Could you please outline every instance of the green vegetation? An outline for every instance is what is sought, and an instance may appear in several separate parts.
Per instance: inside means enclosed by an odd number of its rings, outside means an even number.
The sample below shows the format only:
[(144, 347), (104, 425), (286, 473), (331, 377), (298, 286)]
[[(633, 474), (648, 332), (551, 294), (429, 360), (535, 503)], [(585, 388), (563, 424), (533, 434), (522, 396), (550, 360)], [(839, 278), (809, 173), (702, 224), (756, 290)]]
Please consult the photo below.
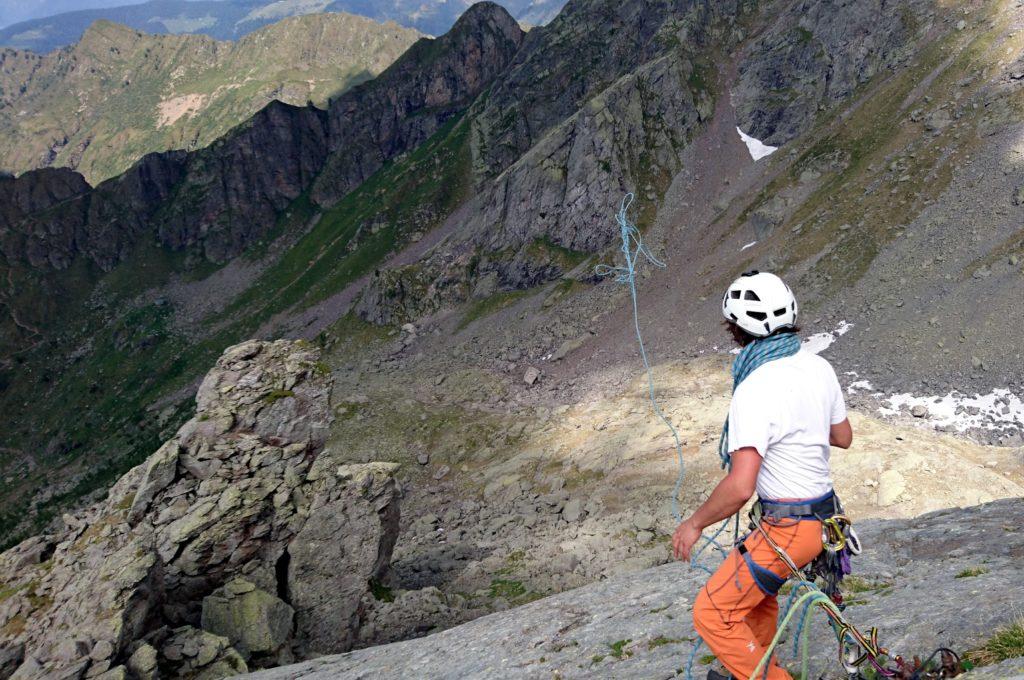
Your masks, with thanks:
[(271, 404), (272, 404), (281, 399), (294, 397), (294, 392), (291, 390), (273, 390), (264, 397), (264, 400)]
[(715, 655), (711, 654), (705, 654), (698, 658), (699, 662), (703, 665), (709, 665), (715, 661), (716, 659)]
[(394, 602), (395, 598), (393, 591), (388, 587), (376, 579), (371, 579), (369, 582), (370, 591), (374, 598), (379, 601), (390, 602)]
[(588, 253), (573, 250), (555, 243), (548, 235), (534, 239), (528, 248), (528, 253), (534, 261), (549, 261), (559, 266), (565, 272), (570, 271), (589, 257)]
[(670, 644), (674, 644), (685, 641), (685, 638), (670, 638), (659, 635), (648, 642), (648, 650), (652, 650), (658, 647)]
[(0, 603), (8, 599), (15, 594), (22, 590), (27, 586), (21, 585), (19, 586), (8, 586), (0, 587)]
[(967, 578), (980, 576), (989, 573), (989, 569), (985, 567), (980, 566), (976, 567), (972, 567), (964, 569), (955, 575), (955, 578)]
[(978, 648), (967, 653), (966, 658), (977, 665), (991, 665), (1005, 660), (1024, 656), (1024, 617), (1019, 617), (1009, 625), (1000, 629), (988, 640)]
[(535, 291), (526, 289), (518, 290), (497, 292), (487, 297), (471, 303), (466, 309), (458, 325), (459, 330), (464, 328), (476, 320), (487, 317), (514, 304)]
[(490, 587), (490, 597), (494, 598), (515, 599), (525, 595), (527, 591), (524, 585), (519, 581), (504, 579), (492, 579)]
[(631, 642), (631, 639), (622, 639), (608, 645), (611, 650), (610, 655), (617, 659), (627, 658), (633, 655), (633, 652), (624, 648)]
[(700, 62), (695, 62), (693, 66), (691, 73), (688, 79), (688, 84), (692, 92), (696, 94), (711, 92), (713, 79), (710, 68), (706, 63)]

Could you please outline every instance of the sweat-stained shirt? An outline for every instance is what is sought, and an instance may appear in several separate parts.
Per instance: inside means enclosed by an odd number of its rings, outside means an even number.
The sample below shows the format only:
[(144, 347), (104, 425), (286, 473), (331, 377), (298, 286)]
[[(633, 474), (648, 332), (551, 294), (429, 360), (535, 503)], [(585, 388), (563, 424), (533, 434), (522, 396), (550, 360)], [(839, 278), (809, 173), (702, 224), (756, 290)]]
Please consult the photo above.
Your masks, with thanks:
[(815, 498), (826, 494), (833, 489), (829, 464), (830, 453), (829, 434), (831, 425), (841, 423), (847, 416), (843, 394), (834, 370), (828, 361), (809, 351), (802, 350), (796, 354), (771, 361), (757, 368), (736, 388), (730, 404), (728, 442), (730, 453), (745, 447), (754, 447), (764, 459), (756, 482), (758, 496), (766, 500)]

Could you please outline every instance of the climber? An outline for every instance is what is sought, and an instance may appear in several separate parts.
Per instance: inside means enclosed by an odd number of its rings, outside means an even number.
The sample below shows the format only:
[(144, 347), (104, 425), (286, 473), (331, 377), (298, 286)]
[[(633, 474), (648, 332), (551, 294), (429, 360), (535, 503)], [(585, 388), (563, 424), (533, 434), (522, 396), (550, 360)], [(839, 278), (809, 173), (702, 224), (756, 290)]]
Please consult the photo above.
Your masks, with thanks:
[[(723, 437), (723, 450), (731, 460), (730, 471), (701, 506), (678, 526), (673, 539), (674, 555), (687, 560), (705, 528), (738, 512), (757, 490), (755, 507), (761, 528), (802, 569), (822, 552), (823, 521), (842, 511), (834, 493), (829, 468), (830, 445), (848, 449), (853, 438), (841, 389), (832, 366), (824, 359), (801, 348), (797, 324), (798, 305), (790, 288), (776, 275), (756, 272), (745, 273), (730, 285), (721, 304), (726, 326), (741, 349), (733, 364), (734, 390)], [(751, 678), (776, 632), (778, 610), (776, 594), (791, 572), (758, 530), (743, 538), (699, 593), (693, 608), (695, 628), (723, 666), (736, 678)], [(791, 678), (772, 658), (763, 677), (774, 680)], [(708, 680), (727, 679), (726, 675), (710, 670)]]

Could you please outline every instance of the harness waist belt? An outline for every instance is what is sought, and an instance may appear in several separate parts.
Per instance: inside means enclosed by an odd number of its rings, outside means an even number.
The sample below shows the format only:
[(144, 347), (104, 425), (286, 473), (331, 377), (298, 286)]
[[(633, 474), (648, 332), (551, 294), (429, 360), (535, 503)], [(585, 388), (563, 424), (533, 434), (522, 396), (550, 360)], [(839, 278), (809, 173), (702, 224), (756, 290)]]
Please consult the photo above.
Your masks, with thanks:
[(784, 519), (788, 518), (805, 519), (827, 519), (842, 513), (842, 507), (834, 492), (830, 492), (821, 497), (798, 502), (787, 502), (758, 499), (758, 503), (760, 507), (762, 516), (772, 519)]

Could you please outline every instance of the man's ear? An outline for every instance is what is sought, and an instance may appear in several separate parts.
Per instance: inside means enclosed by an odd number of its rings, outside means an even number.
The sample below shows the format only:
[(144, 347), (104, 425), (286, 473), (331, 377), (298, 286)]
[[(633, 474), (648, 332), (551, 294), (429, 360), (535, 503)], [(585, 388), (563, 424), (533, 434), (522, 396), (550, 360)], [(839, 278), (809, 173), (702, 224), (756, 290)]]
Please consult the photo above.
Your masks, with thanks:
[(745, 492), (748, 497), (754, 493), (759, 472), (763, 460), (755, 447), (745, 447), (731, 453), (731, 469), (730, 474), (739, 485), (740, 490)]

